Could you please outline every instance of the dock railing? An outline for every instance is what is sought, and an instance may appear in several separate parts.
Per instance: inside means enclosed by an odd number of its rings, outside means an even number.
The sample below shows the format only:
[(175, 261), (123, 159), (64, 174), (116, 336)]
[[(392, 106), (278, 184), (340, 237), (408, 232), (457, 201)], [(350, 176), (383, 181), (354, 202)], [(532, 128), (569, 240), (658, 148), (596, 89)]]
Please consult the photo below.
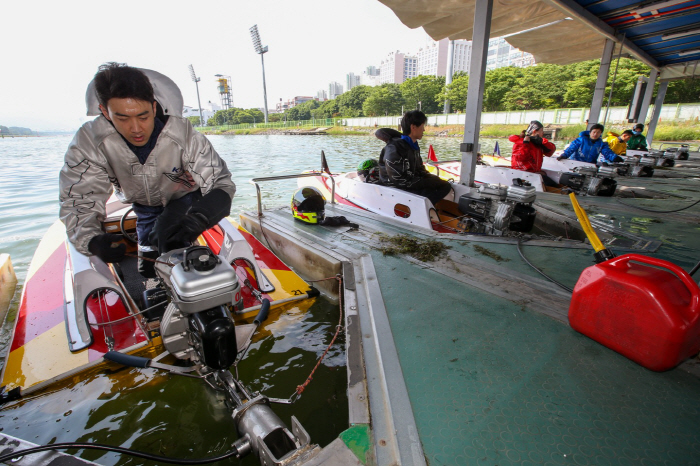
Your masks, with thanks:
[(254, 185), (256, 189), (257, 201), (257, 207), (258, 217), (262, 217), (262, 205), (260, 188), (258, 183), (265, 181), (274, 181), (317, 176), (322, 176), (330, 179), (332, 184), (331, 193), (331, 204), (335, 204), (335, 181), (332, 176), (324, 172), (308, 172), (310, 173), (305, 173), (289, 175), (283, 175), (267, 177), (254, 178), (250, 180), (250, 183)]

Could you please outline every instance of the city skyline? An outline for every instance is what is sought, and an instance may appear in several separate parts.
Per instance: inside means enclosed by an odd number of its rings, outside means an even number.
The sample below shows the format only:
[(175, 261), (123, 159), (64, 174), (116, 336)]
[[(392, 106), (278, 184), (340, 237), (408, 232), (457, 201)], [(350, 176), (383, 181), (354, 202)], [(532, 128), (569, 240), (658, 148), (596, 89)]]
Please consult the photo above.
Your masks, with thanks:
[[(124, 0), (118, 8), (83, 0), (73, 0), (69, 9), (48, 0), (38, 0), (34, 3), (14, 2), (4, 8), (5, 17), (14, 19), (0, 29), (0, 42), (6, 45), (2, 58), (5, 72), (0, 75), (0, 125), (28, 127), (36, 131), (73, 131), (92, 118), (85, 115), (85, 90), (100, 64), (113, 61), (155, 70), (168, 76), (180, 87), (186, 106), (198, 108), (196, 90), (188, 69), (191, 64), (198, 78), (202, 107), (210, 101), (219, 104), (217, 75), (231, 76), (232, 106), (246, 108), (263, 108), (262, 72), (259, 55), (255, 53), (248, 29), (257, 23), (263, 45), (270, 47), (265, 55), (268, 107), (273, 108), (280, 99), (286, 101), (297, 96), (316, 96), (333, 82), (345, 85), (348, 73), (359, 75), (369, 67), (377, 67), (391, 50), (403, 50), (413, 54), (433, 41), (422, 29), (410, 29), (401, 23), (391, 10), (376, 0), (358, 0), (349, 4), (338, 0), (307, 0), (300, 4), (271, 0), (236, 6), (236, 15), (221, 27), (216, 18), (232, 11), (231, 3), (223, 0), (203, 0), (195, 8), (184, 2)], [(159, 19), (144, 22), (141, 18)]]
[(0, 43), (5, 44), (2, 57), (4, 73), (0, 73), (0, 125), (28, 127), (36, 131), (73, 131), (92, 118), (85, 115), (85, 90), (101, 63), (112, 61), (155, 70), (170, 77), (181, 89), (185, 105), (198, 108), (195, 84), (191, 81), (188, 65), (192, 65), (200, 81), (201, 102), (220, 102), (215, 74), (231, 76), (233, 106), (247, 108), (263, 107), (262, 73), (259, 55), (255, 53), (249, 32), (250, 27), (257, 23), (263, 45), (270, 47), (265, 56), (268, 105), (298, 95), (314, 96), (330, 82), (344, 82), (348, 70), (359, 69), (380, 61), (387, 51), (398, 48), (415, 49), (431, 40), (422, 29), (412, 30), (402, 24), (389, 8), (375, 0), (358, 0), (350, 3), (337, 0), (307, 0), (297, 3), (274, 0), (235, 4), (221, 0), (203, 0), (195, 6), (190, 2), (124, 0), (116, 7), (100, 2), (72, 0), (70, 6), (45, 0), (30, 3), (13, 1), (2, 9), (7, 22), (0, 30)]

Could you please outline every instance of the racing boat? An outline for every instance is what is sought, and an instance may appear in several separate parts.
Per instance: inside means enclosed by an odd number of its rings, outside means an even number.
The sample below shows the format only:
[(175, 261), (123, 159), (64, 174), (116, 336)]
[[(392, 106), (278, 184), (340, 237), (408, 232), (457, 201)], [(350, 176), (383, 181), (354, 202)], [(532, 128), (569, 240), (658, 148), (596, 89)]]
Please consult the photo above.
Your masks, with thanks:
[(514, 185), (512, 181), (507, 185), (498, 185), (483, 183), (473, 187), (451, 182), (452, 191), (443, 199), (433, 205), (427, 198), (396, 188), (375, 183), (369, 183), (356, 172), (332, 175), (325, 162), (325, 154), (322, 153), (322, 171), (308, 173), (317, 175), (298, 179), (298, 187), (312, 186), (318, 189), (327, 200), (332, 199), (338, 203), (348, 205), (373, 212), (409, 225), (442, 233), (474, 233), (501, 236), (513, 231), (520, 232), (529, 232), (533, 227), (536, 213), (533, 204), (536, 196), (534, 187), (524, 181)]
[[(240, 435), (238, 449), (241, 455), (251, 450), (261, 458), (289, 458), (311, 448), (307, 437), (293, 417), (293, 434), (274, 414), (266, 397), (248, 392), (243, 383), (233, 377), (229, 369), (241, 360), (256, 331), (270, 309), (279, 313), (291, 302), (301, 309), (308, 308), (318, 293), (234, 220), (227, 217), (200, 236), (196, 244), (161, 255), (156, 262), (157, 279), (145, 279), (137, 271), (134, 213), (113, 195), (107, 203), (107, 217), (103, 224), (104, 231), (123, 234), (128, 257), (118, 264), (108, 264), (96, 257), (82, 255), (68, 240), (61, 220), (53, 224), (41, 240), (29, 268), (2, 377), (4, 402), (49, 389), (58, 389), (94, 372), (108, 370), (118, 364), (136, 367), (153, 367), (173, 374), (196, 375), (228, 394)], [(176, 362), (169, 364), (160, 363), (167, 356)]]

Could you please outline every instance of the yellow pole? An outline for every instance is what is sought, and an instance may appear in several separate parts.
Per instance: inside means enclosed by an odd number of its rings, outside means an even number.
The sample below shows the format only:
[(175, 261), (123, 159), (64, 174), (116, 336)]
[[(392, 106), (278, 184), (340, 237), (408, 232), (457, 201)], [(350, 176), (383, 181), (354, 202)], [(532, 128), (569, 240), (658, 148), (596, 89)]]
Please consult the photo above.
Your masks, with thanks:
[(570, 193), (569, 196), (579, 221), (596, 253), (606, 249), (593, 229), (586, 213), (580, 206), (574, 193)]

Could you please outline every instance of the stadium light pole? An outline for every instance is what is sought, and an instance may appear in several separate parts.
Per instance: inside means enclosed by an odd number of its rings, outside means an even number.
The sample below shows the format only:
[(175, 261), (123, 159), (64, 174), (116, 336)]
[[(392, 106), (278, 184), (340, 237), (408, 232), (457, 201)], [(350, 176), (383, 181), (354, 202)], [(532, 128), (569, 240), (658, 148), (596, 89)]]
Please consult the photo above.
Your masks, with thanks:
[(268, 109), (267, 105), (266, 84), (265, 80), (264, 57), (264, 53), (268, 52), (268, 47), (262, 45), (258, 30), (257, 24), (250, 28), (250, 32), (254, 47), (256, 53), (257, 53), (261, 56), (262, 68), (263, 83), (264, 97), (264, 109), (265, 123), (268, 123)]
[(200, 127), (203, 126), (203, 117), (202, 112), (199, 92), (198, 87), (198, 83), (200, 80), (200, 78), (196, 76), (193, 66), (190, 63), (189, 68), (190, 72), (192, 81), (195, 82), (197, 91), (198, 103), (199, 110), (200, 116)]

